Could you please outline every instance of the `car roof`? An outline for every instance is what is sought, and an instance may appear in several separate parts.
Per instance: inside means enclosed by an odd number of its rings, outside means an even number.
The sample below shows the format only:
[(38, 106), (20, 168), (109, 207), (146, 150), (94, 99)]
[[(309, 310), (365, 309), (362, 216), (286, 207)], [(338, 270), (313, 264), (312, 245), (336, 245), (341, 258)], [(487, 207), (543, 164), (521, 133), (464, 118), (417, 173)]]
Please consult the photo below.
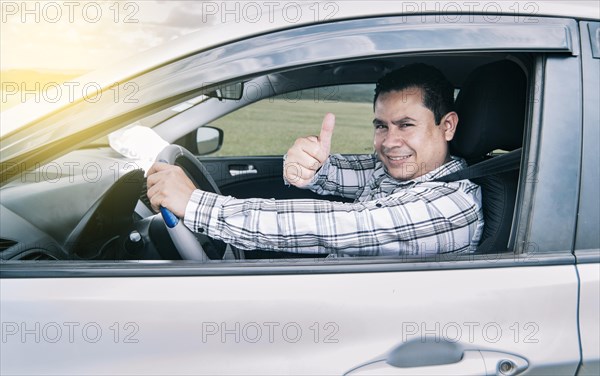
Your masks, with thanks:
[[(259, 17), (233, 19), (224, 19), (228, 22), (205, 25), (199, 30), (139, 54), (117, 65), (126, 66), (118, 79), (126, 79), (134, 75), (169, 63), (195, 53), (220, 45), (262, 34), (295, 27), (353, 19), (389, 16), (399, 16), (428, 15), (432, 18), (423, 18), (423, 22), (438, 22), (434, 15), (449, 14), (483, 15), (489, 17), (489, 22), (493, 22), (496, 15), (506, 15), (523, 18), (515, 21), (526, 23), (537, 23), (535, 17), (541, 16), (600, 20), (600, 9), (597, 1), (540, 1), (525, 3), (519, 6), (513, 1), (500, 1), (490, 3), (445, 1), (431, 2), (420, 2), (380, 0), (368, 2), (368, 7), (362, 2), (350, 0), (324, 3), (323, 8), (318, 12), (314, 10), (315, 4), (311, 2), (302, 3), (290, 2), (303, 10), (297, 10), (298, 17), (293, 19), (285, 16), (271, 17), (272, 14), (278, 15), (278, 11), (265, 7), (261, 9), (265, 12)], [(286, 2), (276, 2), (276, 8), (286, 9)], [(329, 4), (336, 6), (328, 13), (326, 8)]]
[[(482, 15), (487, 17), (492, 24), (498, 15), (514, 16), (517, 23), (536, 23), (537, 16), (600, 20), (600, 7), (597, 1), (540, 1), (518, 4), (514, 1), (478, 2), (466, 1), (462, 2), (450, 1), (424, 2), (378, 0), (369, 2), (367, 7), (364, 2), (350, 0), (324, 3), (320, 12), (315, 11), (315, 2), (290, 2), (301, 9), (297, 11), (298, 18), (281, 17), (271, 17), (272, 13), (277, 15), (279, 11), (264, 7), (264, 15), (246, 19), (224, 19), (228, 22), (205, 25), (199, 30), (144, 52), (126, 61), (128, 72), (123, 71), (121, 79), (126, 79), (131, 76), (169, 63), (195, 53), (217, 46), (258, 35), (275, 31), (308, 25), (354, 19), (390, 16), (421, 16), (424, 23), (439, 23), (440, 18), (434, 15), (464, 14), (469, 16)], [(276, 8), (286, 9), (286, 2), (275, 2)], [(326, 11), (328, 4), (335, 5), (329, 13)], [(448, 16), (450, 22), (455, 22), (459, 20)]]
[[(489, 17), (489, 22), (495, 22), (497, 15), (506, 15), (515, 17), (516, 22), (529, 23), (537, 23), (535, 18), (539, 16), (600, 20), (600, 7), (597, 1), (540, 1), (518, 4), (514, 1), (478, 2), (466, 1), (462, 2), (450, 1), (424, 2), (378, 0), (368, 2), (368, 8), (364, 2), (350, 0), (324, 3), (319, 13), (315, 9), (315, 3), (287, 2), (302, 9), (297, 11), (298, 18), (282, 17), (271, 17), (279, 12), (266, 7), (260, 8), (264, 11), (263, 15), (250, 18), (246, 20), (232, 18), (216, 24), (205, 25), (199, 30), (147, 51), (125, 61), (127, 71), (123, 70), (120, 79), (126, 79), (132, 76), (207, 49), (235, 41), (270, 32), (308, 25), (354, 19), (390, 16), (422, 16), (423, 22), (440, 23), (436, 15), (464, 14), (470, 16), (481, 15)], [(275, 2), (276, 8), (286, 9), (286, 2)], [(328, 14), (326, 6), (335, 4)], [(449, 22), (455, 22), (459, 19), (451, 18)]]
[[(369, 2), (368, 8), (360, 1), (342, 1), (321, 3), (305, 2), (274, 2), (272, 7), (253, 7), (263, 11), (262, 16), (242, 17), (238, 19), (225, 17), (226, 21), (207, 25), (199, 23), (201, 29), (117, 63), (72, 80), (72, 84), (95, 83), (95, 87), (108, 88), (116, 82), (125, 82), (141, 74), (210, 48), (261, 34), (302, 26), (352, 19), (389, 16), (421, 16), (424, 23), (438, 22), (441, 14), (448, 16), (462, 14), (471, 17), (478, 15), (488, 16), (491, 23), (499, 15), (515, 16), (516, 22), (535, 23), (535, 17), (542, 16), (600, 20), (598, 1), (541, 1), (522, 3), (512, 1), (480, 2), (467, 1), (463, 2), (450, 1), (424, 2), (378, 0)], [(32, 106), (22, 105), (14, 107), (2, 113), (3, 126), (0, 135), (3, 137), (22, 126), (36, 120), (39, 116), (59, 109), (69, 104), (66, 100), (72, 101), (82, 98), (68, 98), (53, 103), (36, 103)], [(284, 11), (295, 16), (285, 16)], [(320, 9), (315, 8), (318, 3)]]

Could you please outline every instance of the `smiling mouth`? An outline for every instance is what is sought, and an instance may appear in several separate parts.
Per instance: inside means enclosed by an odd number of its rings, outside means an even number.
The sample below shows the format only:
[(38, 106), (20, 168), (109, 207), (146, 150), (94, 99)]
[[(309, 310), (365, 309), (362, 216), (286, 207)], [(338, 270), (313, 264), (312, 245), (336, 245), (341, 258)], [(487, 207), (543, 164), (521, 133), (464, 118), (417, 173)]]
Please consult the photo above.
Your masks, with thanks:
[(411, 157), (412, 155), (411, 153), (410, 155), (402, 156), (386, 156), (389, 160), (394, 161), (402, 161), (407, 159)]

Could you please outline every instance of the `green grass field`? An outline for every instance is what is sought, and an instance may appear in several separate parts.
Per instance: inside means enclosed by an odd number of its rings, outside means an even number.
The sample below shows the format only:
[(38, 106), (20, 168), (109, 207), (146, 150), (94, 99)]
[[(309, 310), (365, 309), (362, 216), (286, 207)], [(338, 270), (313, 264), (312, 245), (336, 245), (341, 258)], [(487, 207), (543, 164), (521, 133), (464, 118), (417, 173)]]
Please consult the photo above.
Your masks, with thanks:
[(328, 111), (336, 114), (336, 126), (334, 132), (331, 153), (371, 153), (373, 150), (372, 103), (361, 103), (305, 100), (293, 101), (282, 99), (270, 99), (253, 104), (215, 121), (211, 125), (223, 129), (225, 136), (222, 149), (214, 156), (275, 155), (283, 155), (298, 137), (319, 134), (323, 117)]

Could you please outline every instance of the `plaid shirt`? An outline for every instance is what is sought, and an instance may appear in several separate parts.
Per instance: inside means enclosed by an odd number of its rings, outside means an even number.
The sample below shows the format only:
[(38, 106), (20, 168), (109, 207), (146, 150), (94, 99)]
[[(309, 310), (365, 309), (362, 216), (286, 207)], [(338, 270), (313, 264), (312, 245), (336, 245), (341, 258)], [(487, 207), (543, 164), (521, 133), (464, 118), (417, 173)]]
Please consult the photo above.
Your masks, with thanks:
[(482, 234), (483, 222), (480, 187), (468, 180), (446, 183), (431, 181), (466, 167), (464, 160), (453, 157), (450, 162), (414, 180), (398, 181), (387, 174), (383, 165), (375, 155), (358, 155), (350, 156), (332, 155), (320, 169), (308, 188), (320, 194), (332, 194), (355, 199), (354, 203), (346, 203), (307, 199), (284, 200), (266, 199), (238, 199), (196, 190), (187, 205), (183, 223), (192, 229), (240, 248), (309, 253), (331, 253), (354, 256), (383, 255), (418, 255), (451, 252), (469, 252), (474, 250)]

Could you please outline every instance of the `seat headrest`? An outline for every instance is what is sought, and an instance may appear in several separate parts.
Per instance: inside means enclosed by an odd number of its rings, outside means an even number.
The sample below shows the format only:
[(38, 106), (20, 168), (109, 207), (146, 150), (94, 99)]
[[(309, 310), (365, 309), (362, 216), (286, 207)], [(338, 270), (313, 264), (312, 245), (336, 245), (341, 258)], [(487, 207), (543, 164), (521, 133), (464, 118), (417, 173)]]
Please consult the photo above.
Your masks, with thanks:
[(511, 151), (522, 146), (526, 104), (526, 75), (516, 63), (506, 60), (480, 66), (470, 74), (460, 91), (456, 101), (456, 109), (459, 117), (459, 121), (455, 135), (450, 145), (451, 153), (471, 161), (482, 159), (488, 153), (496, 149)]

